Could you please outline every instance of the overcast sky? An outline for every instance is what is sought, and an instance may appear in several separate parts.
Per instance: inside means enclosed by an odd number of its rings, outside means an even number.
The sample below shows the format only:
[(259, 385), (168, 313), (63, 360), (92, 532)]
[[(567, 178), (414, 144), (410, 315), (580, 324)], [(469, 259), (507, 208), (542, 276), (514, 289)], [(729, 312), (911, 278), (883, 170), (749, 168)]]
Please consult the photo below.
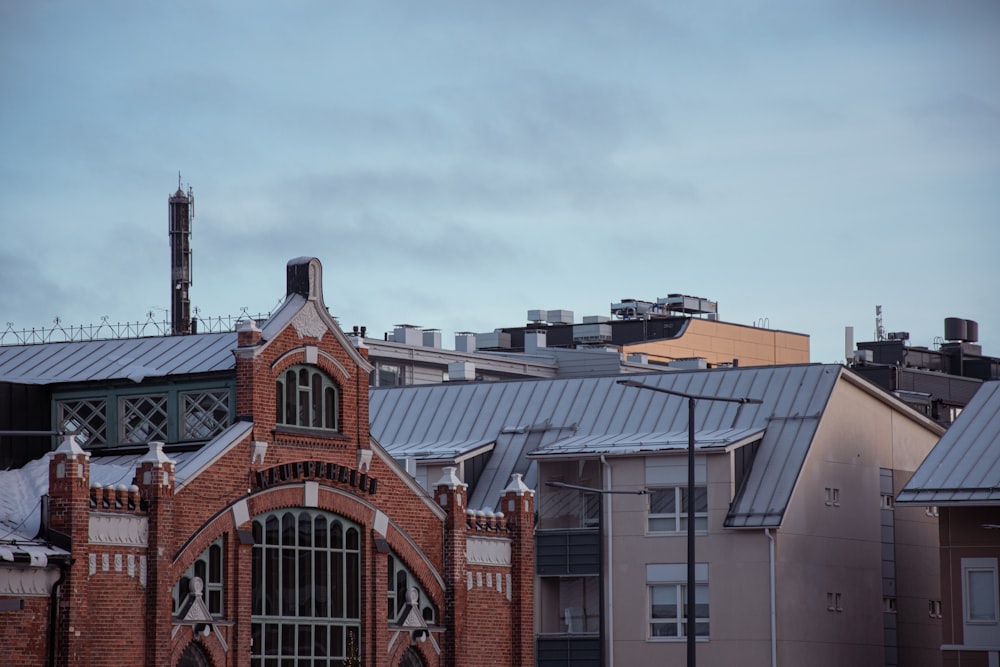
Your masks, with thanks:
[(932, 345), (948, 315), (978, 320), (984, 352), (1000, 357), (1000, 2), (794, 0), (786, 2), (547, 1), (149, 2), (0, 2), (0, 329), (117, 321), (165, 318), (170, 292), (167, 198), (177, 188), (178, 170), (195, 195), (193, 304), (203, 316), (272, 311), (284, 295), (285, 262), (302, 254), (321, 258), (327, 304), (344, 328), (363, 324), (376, 337), (401, 322), (442, 329), (445, 347), (453, 347), (453, 333), (524, 324), (527, 309), (568, 309), (582, 316), (608, 314), (610, 303), (624, 298), (651, 299), (679, 292), (718, 300), (721, 319), (810, 334), (813, 362), (844, 359), (844, 326), (854, 326), (856, 341), (873, 339), (876, 305), (882, 305), (886, 331), (908, 330), (915, 345)]

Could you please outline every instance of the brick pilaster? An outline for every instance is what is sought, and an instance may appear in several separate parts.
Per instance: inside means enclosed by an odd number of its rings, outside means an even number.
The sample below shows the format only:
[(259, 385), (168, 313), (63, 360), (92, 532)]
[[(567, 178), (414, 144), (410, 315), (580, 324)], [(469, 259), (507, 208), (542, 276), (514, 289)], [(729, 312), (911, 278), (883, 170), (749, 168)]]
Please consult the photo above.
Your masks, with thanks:
[(435, 499), (447, 512), (444, 524), (444, 543), (443, 560), (446, 595), (444, 618), (446, 628), (442, 667), (461, 667), (475, 663), (463, 640), (466, 635), (464, 616), (467, 603), (466, 563), (466, 519), (467, 485), (458, 480), (455, 467), (445, 467), (443, 477), (435, 485)]
[(534, 508), (533, 492), (523, 483), (520, 474), (514, 474), (502, 497), (501, 504), (512, 539), (511, 552), (512, 585), (511, 634), (513, 667), (530, 667), (534, 666), (534, 626), (533, 622), (534, 606)]
[(58, 601), (55, 656), (53, 663), (61, 667), (89, 664), (90, 631), (88, 626), (89, 566), (88, 556), (90, 499), (89, 482), (90, 478), (89, 455), (80, 448), (73, 435), (67, 435), (52, 456), (49, 463), (48, 529), (59, 534), (52, 537), (54, 542), (63, 542), (71, 551), (71, 561), (65, 571)]
[(150, 443), (149, 453), (138, 463), (137, 472), (141, 498), (148, 511), (148, 538), (147, 561), (145, 663), (151, 665), (170, 665), (170, 642), (172, 627), (172, 558), (177, 546), (174, 528), (174, 464), (162, 451), (163, 443)]

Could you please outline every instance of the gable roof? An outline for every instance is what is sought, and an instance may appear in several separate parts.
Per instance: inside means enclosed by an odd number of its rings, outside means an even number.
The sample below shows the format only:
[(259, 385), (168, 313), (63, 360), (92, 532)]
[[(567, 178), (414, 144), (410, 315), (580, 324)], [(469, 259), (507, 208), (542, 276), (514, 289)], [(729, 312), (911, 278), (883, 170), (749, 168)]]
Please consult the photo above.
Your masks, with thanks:
[[(547, 457), (588, 457), (633, 454), (638, 451), (661, 452), (686, 448), (687, 402), (684, 398), (617, 385), (618, 376), (481, 383), (464, 383), (371, 390), (370, 407), (371, 435), (393, 455), (431, 460), (459, 456), (462, 444), (470, 448), (495, 443), (493, 453), (470, 496), (470, 507), (493, 507), (512, 473), (521, 473), (527, 486), (537, 487), (536, 459)], [(829, 398), (844, 369), (838, 365), (797, 365), (653, 373), (641, 376), (642, 384), (705, 396), (758, 398), (761, 405), (700, 401), (696, 413), (696, 446), (706, 451), (735, 446), (761, 439), (755, 462), (730, 511), (725, 525), (736, 527), (778, 526)]]
[(929, 505), (977, 505), (1000, 504), (1000, 382), (994, 381), (984, 383), (941, 438), (897, 496), (896, 502), (906, 504)]

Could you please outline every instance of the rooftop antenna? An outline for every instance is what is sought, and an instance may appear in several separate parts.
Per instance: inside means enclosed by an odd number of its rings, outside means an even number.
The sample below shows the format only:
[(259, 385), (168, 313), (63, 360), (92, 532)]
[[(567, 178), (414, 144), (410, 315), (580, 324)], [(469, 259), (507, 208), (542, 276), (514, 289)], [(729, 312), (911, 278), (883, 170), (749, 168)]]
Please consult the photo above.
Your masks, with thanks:
[(876, 305), (876, 324), (875, 335), (876, 341), (885, 341), (885, 331), (882, 318), (882, 305)]
[(181, 174), (179, 170), (177, 191), (168, 198), (169, 233), (171, 254), (171, 335), (179, 335), (195, 333), (191, 314), (189, 288), (193, 284), (190, 240), (191, 236), (191, 228), (194, 210), (193, 190), (189, 187), (187, 194), (183, 191), (181, 183)]

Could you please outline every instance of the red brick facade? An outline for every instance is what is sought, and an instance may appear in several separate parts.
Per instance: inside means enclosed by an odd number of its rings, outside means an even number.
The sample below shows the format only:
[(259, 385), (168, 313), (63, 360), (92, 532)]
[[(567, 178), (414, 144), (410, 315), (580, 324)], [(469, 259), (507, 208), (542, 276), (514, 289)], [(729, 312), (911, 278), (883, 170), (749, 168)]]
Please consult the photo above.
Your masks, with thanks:
[[(21, 610), (0, 612), (0, 642), (6, 659), (21, 665), (251, 665), (255, 553), (252, 517), (288, 507), (331, 513), (359, 527), (360, 630), (357, 665), (383, 667), (413, 664), (414, 653), (429, 667), (489, 665), (523, 667), (533, 664), (533, 497), (515, 484), (500, 502), (504, 515), (480, 516), (468, 512), (464, 485), (445, 480), (430, 494), (424, 493), (396, 462), (368, 437), (368, 356), (343, 335), (323, 305), (319, 261), (301, 258), (288, 265), (289, 299), (262, 329), (248, 322), (240, 327), (236, 357), (236, 417), (253, 427), (177, 482), (175, 464), (155, 446), (138, 464), (132, 489), (90, 489), (90, 455), (72, 447), (72, 439), (51, 458), (47, 527), (66, 538), (70, 558), (63, 567), (50, 561), (50, 596), (26, 596)], [(276, 380), (292, 366), (317, 368), (336, 385), (338, 425), (329, 432), (277, 424)], [(193, 602), (187, 617), (174, 616), (174, 590), (183, 574), (214, 544), (221, 544), (223, 614), (207, 620), (198, 616), (199, 602)], [(389, 553), (410, 572), (436, 613), (433, 622), (402, 626), (388, 619)]]

